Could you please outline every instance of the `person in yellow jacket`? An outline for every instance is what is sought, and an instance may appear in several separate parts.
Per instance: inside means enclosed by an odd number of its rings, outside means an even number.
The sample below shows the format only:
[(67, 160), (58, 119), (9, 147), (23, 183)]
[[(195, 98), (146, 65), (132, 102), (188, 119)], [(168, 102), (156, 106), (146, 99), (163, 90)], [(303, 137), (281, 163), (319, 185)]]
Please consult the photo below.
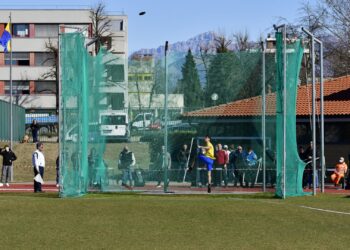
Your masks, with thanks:
[(198, 146), (199, 149), (202, 149), (202, 153), (198, 155), (199, 160), (205, 164), (207, 168), (208, 174), (208, 193), (211, 193), (211, 182), (212, 176), (211, 178), (211, 173), (213, 169), (213, 164), (215, 159), (214, 152), (214, 148), (211, 142), (210, 143), (210, 138), (208, 135), (204, 137), (205, 145), (203, 146)]
[(340, 157), (339, 162), (336, 164), (334, 173), (331, 176), (332, 181), (334, 182), (335, 186), (338, 186), (339, 183), (342, 178), (345, 178), (345, 175), (347, 171), (348, 167), (346, 163), (345, 162), (343, 157)]

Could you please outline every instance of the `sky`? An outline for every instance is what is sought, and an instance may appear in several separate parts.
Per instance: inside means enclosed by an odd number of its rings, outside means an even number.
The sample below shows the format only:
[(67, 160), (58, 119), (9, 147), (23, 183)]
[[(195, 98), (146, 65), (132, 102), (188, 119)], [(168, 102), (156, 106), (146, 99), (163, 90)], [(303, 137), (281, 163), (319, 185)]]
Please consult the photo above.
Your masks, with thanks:
[[(265, 37), (271, 31), (272, 27), (281, 17), (285, 18), (289, 21), (295, 21), (300, 15), (300, 8), (306, 0), (105, 0), (106, 10), (112, 13), (122, 12), (128, 16), (128, 31), (129, 53), (142, 48), (155, 48), (163, 44), (168, 40), (170, 44), (180, 41), (184, 41), (206, 31), (216, 31), (222, 32), (229, 36), (236, 32), (245, 31), (249, 33), (251, 40), (257, 40), (260, 36)], [(33, 0), (29, 1), (19, 0), (11, 0), (11, 4), (7, 5), (0, 2), (0, 9), (23, 8), (27, 9), (38, 8), (77, 8), (82, 7), (87, 8), (95, 5), (100, 0), (53, 0), (49, 1), (45, 0)], [(142, 11), (146, 11), (146, 15), (140, 16), (137, 14)], [(313, 4), (316, 0), (308, 1)]]

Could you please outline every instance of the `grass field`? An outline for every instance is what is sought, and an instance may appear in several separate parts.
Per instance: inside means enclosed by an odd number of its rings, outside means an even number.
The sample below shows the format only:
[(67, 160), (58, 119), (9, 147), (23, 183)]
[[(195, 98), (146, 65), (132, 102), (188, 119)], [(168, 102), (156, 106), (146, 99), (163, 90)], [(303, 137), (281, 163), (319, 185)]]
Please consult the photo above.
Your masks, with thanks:
[(56, 194), (45, 193), (38, 195), (30, 194), (0, 193), (1, 245), (5, 249), (345, 249), (349, 242), (350, 222), (350, 215), (311, 210), (302, 206), (346, 212), (350, 212), (350, 198), (338, 195), (320, 195), (316, 197), (302, 197), (285, 200), (274, 199), (272, 194), (250, 195), (153, 196), (136, 194), (91, 194), (81, 198), (69, 199), (59, 199)]
[[(34, 143), (25, 143), (23, 144), (14, 144), (13, 150), (16, 154), (18, 158), (14, 163), (14, 182), (25, 182), (32, 181), (33, 176), (32, 162), (31, 160), (32, 154), (36, 148)], [(54, 181), (56, 177), (55, 163), (58, 153), (58, 143), (44, 143), (44, 151), (46, 163), (45, 174), (44, 179), (47, 181)], [(149, 168), (149, 158), (148, 143), (141, 143), (133, 142), (131, 143), (127, 143), (129, 147), (135, 154), (136, 161), (140, 167), (145, 168)], [(125, 144), (125, 143), (107, 143), (106, 146), (105, 158), (108, 165), (113, 167), (113, 164), (117, 164), (118, 158), (121, 151)], [(2, 149), (5, 144), (4, 142), (0, 142), (0, 146)], [(0, 156), (0, 164), (2, 164), (2, 160)]]

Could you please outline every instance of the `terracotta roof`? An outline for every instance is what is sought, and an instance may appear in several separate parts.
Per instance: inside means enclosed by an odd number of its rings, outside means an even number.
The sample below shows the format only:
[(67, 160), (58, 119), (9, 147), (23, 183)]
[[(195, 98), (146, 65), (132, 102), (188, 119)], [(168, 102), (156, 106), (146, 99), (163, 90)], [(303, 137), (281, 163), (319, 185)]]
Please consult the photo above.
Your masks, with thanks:
[[(337, 116), (350, 115), (350, 76), (345, 76), (325, 81), (324, 84), (324, 115), (333, 116)], [(205, 108), (200, 110), (185, 113), (184, 116), (189, 117), (235, 117), (239, 116), (243, 117), (248, 116), (260, 116), (262, 108), (262, 100), (261, 96), (257, 96), (251, 98), (240, 100), (217, 106)], [(298, 86), (297, 101), (297, 116), (309, 116), (312, 111), (312, 84)], [(275, 115), (276, 97), (275, 93), (266, 94), (266, 115)], [(319, 98), (320, 91), (319, 90), (319, 82), (316, 85), (316, 95), (317, 99), (316, 104), (316, 112), (319, 114), (320, 103)]]

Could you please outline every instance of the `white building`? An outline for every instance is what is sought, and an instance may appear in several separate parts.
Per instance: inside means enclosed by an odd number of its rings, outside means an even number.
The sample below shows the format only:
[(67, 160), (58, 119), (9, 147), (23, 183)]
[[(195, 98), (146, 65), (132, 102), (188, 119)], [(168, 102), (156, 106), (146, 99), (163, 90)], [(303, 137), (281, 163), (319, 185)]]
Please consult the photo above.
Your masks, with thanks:
[[(10, 11), (12, 18), (12, 48), (13, 54), (12, 65), (12, 74), (14, 102), (26, 108), (27, 112), (32, 112), (49, 113), (56, 110), (56, 92), (57, 86), (55, 77), (43, 78), (44, 73), (50, 72), (50, 68), (53, 64), (53, 56), (44, 45), (50, 40), (53, 45), (57, 45), (58, 41), (59, 27), (61, 28), (61, 32), (75, 32), (79, 28), (85, 31), (87, 41), (92, 38), (92, 22), (89, 9), (71, 10), (66, 10), (49, 9), (47, 10), (0, 10), (0, 35), (2, 34), (9, 20)], [(112, 15), (108, 16), (111, 21), (111, 38), (108, 44), (112, 53), (118, 56), (118, 72), (124, 72), (124, 77), (119, 77), (116, 84), (111, 83), (104, 91), (110, 93), (105, 105), (120, 106), (127, 107), (128, 100), (127, 80), (128, 22), (127, 15)], [(9, 101), (10, 85), (10, 53), (4, 54), (2, 47), (0, 50), (0, 98)]]

